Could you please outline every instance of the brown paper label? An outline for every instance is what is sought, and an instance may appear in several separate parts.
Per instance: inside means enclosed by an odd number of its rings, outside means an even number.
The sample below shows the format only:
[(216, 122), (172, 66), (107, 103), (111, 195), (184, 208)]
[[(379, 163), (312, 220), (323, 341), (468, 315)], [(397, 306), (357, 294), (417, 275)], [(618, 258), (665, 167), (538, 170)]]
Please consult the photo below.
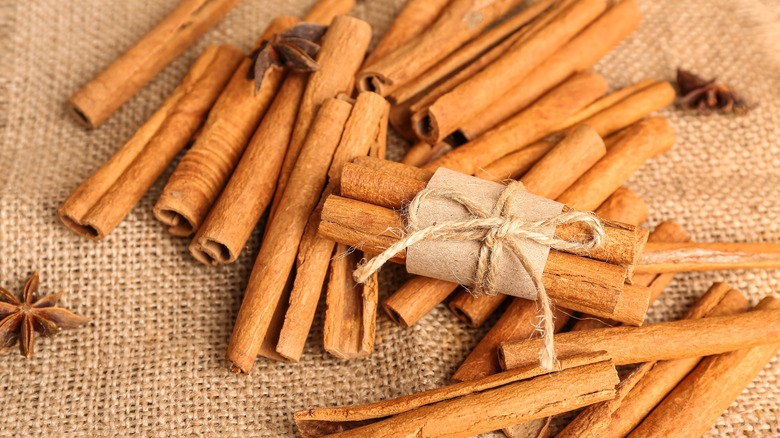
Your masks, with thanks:
[[(474, 277), (482, 241), (444, 241), (430, 240), (414, 244), (407, 249), (406, 267), (409, 273), (435, 278), (470, 286), (474, 284)], [(445, 188), (462, 192), (487, 211), (492, 211), (505, 186), (501, 184), (466, 175), (441, 167), (427, 184), (428, 189)], [(530, 276), (510, 250), (506, 248), (499, 262), (499, 273), (496, 286), (499, 293), (535, 300), (537, 293)], [(510, 204), (510, 216), (530, 221), (543, 220), (560, 215), (565, 205), (524, 191), (518, 191)], [(420, 204), (418, 213), (420, 229), (439, 223), (466, 220), (473, 218), (463, 206), (454, 201), (437, 197), (427, 197)], [(524, 254), (531, 262), (537, 273), (543, 271), (549, 252), (549, 247), (524, 239), (519, 239)], [(551, 225), (545, 232), (552, 236), (555, 230)]]

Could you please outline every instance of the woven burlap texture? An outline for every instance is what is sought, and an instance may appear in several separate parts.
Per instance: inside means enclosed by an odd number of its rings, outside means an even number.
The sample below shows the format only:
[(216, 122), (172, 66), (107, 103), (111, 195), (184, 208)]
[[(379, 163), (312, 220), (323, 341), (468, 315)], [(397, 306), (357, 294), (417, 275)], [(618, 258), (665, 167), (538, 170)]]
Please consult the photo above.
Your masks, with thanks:
[[(37, 343), (35, 358), (26, 361), (13, 349), (0, 357), (0, 436), (104, 436), (136, 433), (148, 436), (281, 436), (295, 434), (291, 412), (305, 408), (370, 402), (442, 386), (485, 331), (468, 329), (440, 305), (411, 329), (400, 329), (383, 315), (379, 315), (375, 353), (368, 359), (344, 362), (322, 352), (322, 306), (301, 362), (295, 365), (259, 359), (250, 377), (230, 375), (223, 356), (259, 241), (258, 232), (235, 265), (208, 269), (189, 256), (187, 240), (171, 237), (150, 213), (170, 170), (105, 242), (91, 242), (75, 236), (55, 220), (55, 209), (69, 193), (121, 145), (164, 99), (207, 43), (233, 43), (246, 50), (273, 16), (304, 13), (313, 0), (247, 0), (96, 131), (85, 131), (66, 115), (64, 104), (68, 97), (169, 11), (175, 0), (0, 0), (0, 105), (0, 284), (18, 290), (32, 270), (41, 269), (43, 292), (67, 291), (64, 305), (95, 320), (87, 326)], [(596, 66), (616, 88), (646, 78), (672, 79), (677, 65), (720, 79), (743, 91), (758, 107), (744, 117), (687, 115), (673, 109), (664, 110), (679, 135), (675, 149), (645, 165), (629, 183), (651, 206), (650, 227), (662, 220), (678, 220), (698, 241), (780, 241), (780, 62), (780, 3), (776, 0), (643, 0), (643, 28)], [(779, 364), (775, 359), (713, 426), (712, 436), (773, 436), (780, 435)], [(738, 271), (680, 275), (650, 312), (650, 321), (676, 318), (715, 281), (726, 281), (747, 294), (753, 303), (778, 289), (779, 271)], [(375, 38), (389, 25), (402, 0), (361, 2), (353, 14), (374, 24)], [(394, 290), (405, 275), (395, 266), (382, 271), (382, 297)], [(390, 153), (400, 157), (403, 143), (394, 139)]]

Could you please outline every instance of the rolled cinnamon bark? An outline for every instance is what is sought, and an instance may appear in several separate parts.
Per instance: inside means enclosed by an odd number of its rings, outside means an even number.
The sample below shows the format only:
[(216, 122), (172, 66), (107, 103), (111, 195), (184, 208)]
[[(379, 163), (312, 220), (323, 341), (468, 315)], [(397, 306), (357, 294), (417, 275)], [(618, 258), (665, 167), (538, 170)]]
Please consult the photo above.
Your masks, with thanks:
[[(614, 134), (636, 122), (648, 115), (667, 106), (673, 102), (675, 97), (675, 90), (668, 82), (658, 82), (645, 87), (620, 99), (613, 96), (624, 94), (624, 90), (619, 90), (598, 100), (559, 125), (555, 129), (570, 129), (576, 122), (593, 127), (600, 136), (607, 138), (608, 145), (619, 138)], [(494, 176), (507, 176), (511, 178), (518, 178), (526, 172), (557, 143), (557, 136), (551, 136), (503, 157), (485, 166), (477, 172), (477, 176), (490, 179)]]
[[(676, 437), (699, 436), (706, 432), (775, 355), (780, 348), (780, 344), (776, 341), (752, 348), (739, 350), (715, 356), (705, 357), (691, 373), (682, 381), (675, 388), (629, 436), (634, 437)], [(780, 300), (773, 297), (766, 297), (756, 306), (755, 310), (746, 314), (780, 310)]]
[[(558, 252), (551, 252), (548, 258), (543, 275), (543, 282), (551, 299), (560, 306), (576, 310), (587, 311), (607, 317), (623, 318), (614, 312), (624, 286), (623, 282), (626, 269), (620, 266)], [(370, 253), (379, 253), (397, 241), (400, 235), (397, 231), (402, 219), (398, 212), (364, 203), (335, 196), (330, 196), (324, 206), (319, 231), (322, 236), (360, 249)], [(396, 254), (393, 262), (404, 262), (406, 252)], [(646, 296), (643, 301), (646, 305)]]
[(444, 153), (451, 151), (451, 147), (447, 142), (442, 142), (432, 145), (422, 141), (417, 141), (407, 151), (401, 161), (401, 163), (412, 166), (421, 167), (427, 164), (431, 161)]
[(730, 243), (694, 242), (656, 243), (646, 248), (639, 259), (636, 269), (643, 273), (674, 272), (682, 272), (731, 269), (775, 269), (780, 268), (780, 244), (766, 243)]
[(440, 14), (438, 19), (422, 33), (377, 62), (372, 64), (357, 75), (358, 87), (361, 91), (373, 91), (385, 96), (409, 81), (417, 77), (431, 67), (445, 58), (451, 53), (522, 2), (521, 0), (489, 0), (485, 1), (469, 0), (451, 0)]
[(249, 373), (268, 329), (273, 314), (278, 305), (295, 260), (296, 251), (289, 249), (298, 247), (308, 219), (316, 205), (325, 183), (329, 166), (339, 142), (352, 105), (339, 99), (329, 99), (324, 102), (319, 110), (290, 179), (290, 189), (285, 192), (280, 204), (283, 208), (270, 221), (259, 253), (252, 271), (242, 304), (237, 317), (226, 356), (232, 366), (231, 371), (238, 373)]
[(269, 217), (273, 216), (278, 208), (278, 203), (286, 190), (288, 182), (312, 123), (319, 108), (324, 101), (342, 94), (351, 95), (354, 87), (354, 76), (363, 61), (371, 36), (371, 28), (369, 24), (361, 20), (345, 16), (340, 16), (335, 18), (322, 39), (322, 44), (317, 56), (317, 62), (320, 66), (319, 70), (311, 74), (301, 101), (293, 132), (279, 176)]
[(478, 115), (462, 123), (454, 136), (468, 140), (474, 139), (511, 117), (575, 73), (589, 68), (638, 28), (641, 16), (638, 6), (634, 0), (622, 0), (610, 8), (590, 25), (542, 63), (515, 86), (506, 90), (499, 100), (480, 111)]
[(63, 224), (81, 236), (93, 239), (101, 239), (107, 236), (129, 213), (180, 151), (191, 139), (243, 57), (240, 51), (230, 46), (209, 46), (194, 63), (178, 87), (160, 108), (113, 157), (78, 187), (57, 210), (58, 217)]
[[(199, 228), (210, 208), (227, 182), (243, 151), (273, 99), (284, 77), (284, 71), (269, 68), (259, 90), (255, 91), (255, 82), (246, 75), (252, 67), (252, 61), (246, 57), (211, 110), (197, 141), (186, 153), (169, 179), (153, 209), (156, 218), (169, 227), (169, 232), (177, 236), (190, 236)], [(297, 19), (293, 17), (277, 17), (269, 26), (257, 42), (256, 46), (297, 23)]]
[(579, 408), (614, 396), (614, 386), (620, 381), (610, 360), (602, 355), (591, 355), (561, 362), (557, 372), (549, 373), (532, 368), (507, 372), (476, 381), (452, 385), (391, 400), (354, 407), (312, 409), (295, 413), (294, 418), (303, 437), (317, 437), (327, 435), (363, 437), (367, 436), (466, 437), (500, 428), (505, 425)]
[(577, 209), (586, 210), (592, 210), (599, 205), (593, 200), (603, 200), (620, 187), (645, 161), (670, 149), (675, 141), (673, 130), (665, 119), (658, 117), (652, 117), (628, 128), (615, 145), (609, 148), (607, 155), (582, 176), (559, 197), (558, 201)]
[[(697, 366), (701, 358), (700, 357), (657, 362), (653, 368), (622, 396), (620, 401), (609, 409), (601, 409), (588, 415), (587, 420), (583, 419), (569, 427), (574, 433), (569, 436), (583, 436), (587, 433), (605, 438), (627, 436), (666, 396), (669, 392)], [(722, 283), (716, 283), (694, 306), (686, 317), (690, 319), (740, 313), (746, 311), (749, 305), (745, 297), (737, 291)], [(714, 307), (710, 304), (720, 299)]]
[(376, 313), (378, 305), (378, 283), (375, 278), (371, 282), (361, 285), (354, 280), (352, 273), (363, 257), (362, 252), (351, 250), (345, 245), (338, 243), (331, 265), (331, 277), (327, 286), (326, 315), (324, 327), (324, 347), (327, 352), (341, 359), (353, 359), (367, 356), (373, 353), (376, 323)]
[(298, 247), (296, 275), (278, 345), (276, 351), (289, 360), (299, 361), (312, 323), (335, 243), (331, 240), (318, 236), (317, 229), (320, 220), (322, 205), (329, 194), (336, 192), (339, 187), (343, 166), (354, 158), (367, 155), (370, 149), (386, 131), (382, 128), (386, 125), (389, 105), (385, 99), (375, 93), (363, 92), (358, 95), (329, 169), (327, 186), (319, 204), (309, 219), (306, 229)]
[[(455, 76), (462, 82), (465, 78), (463, 70), (473, 70), (475, 62), (483, 67), (506, 51), (518, 38), (527, 33), (527, 27), (542, 13), (558, 0), (542, 0), (532, 4), (522, 11), (507, 18), (460, 48), (447, 57), (387, 96), (390, 101), (396, 103), (404, 102), (424, 92), (455, 72)], [(496, 50), (498, 54), (494, 55), (491, 53), (497, 46), (503, 46)], [(471, 75), (475, 72), (464, 72)], [(483, 56), (491, 59), (489, 60), (483, 59)], [(426, 95), (425, 102), (430, 98)], [(446, 82), (451, 82), (448, 78)]]
[[(555, 336), (555, 344), (559, 358), (591, 351), (607, 351), (612, 357), (616, 365), (621, 365), (660, 360), (669, 360), (718, 354), (741, 349), (780, 342), (780, 310), (755, 310), (741, 315), (721, 316), (696, 320), (685, 320), (644, 325), (640, 327), (618, 327), (563, 333)], [(533, 363), (538, 360), (537, 353), (541, 345), (539, 340), (506, 342), (499, 347), (500, 360), (504, 369), (508, 369)]]
[(166, 66), (190, 46), (203, 34), (223, 18), (238, 4), (241, 0), (182, 0), (174, 10), (124, 53), (72, 96), (69, 101), (69, 111), (80, 123), (89, 128), (96, 128), (106, 121), (112, 114), (142, 88)]
[(210, 211), (206, 219), (199, 228), (189, 248), (192, 255), (198, 260), (207, 265), (227, 264), (235, 261), (245, 246), (251, 234), (270, 202), (287, 148), (303, 91), (308, 77), (305, 73), (290, 72), (243, 154), (227, 185)]
[[(509, 306), (496, 323), (477, 345), (452, 376), (453, 381), (466, 381), (476, 379), (499, 372), (501, 368), (498, 360), (497, 349), (502, 342), (514, 340), (528, 339), (534, 332), (537, 311), (533, 302), (516, 298)], [(634, 200), (633, 208), (625, 208), (625, 203), (607, 202), (599, 208), (597, 212), (600, 216), (619, 221), (631, 218), (641, 219), (639, 223), (646, 218), (630, 210), (648, 211), (643, 201), (627, 189), (614, 193), (610, 199), (628, 195), (630, 200)], [(482, 303), (468, 303), (464, 301), (457, 309), (451, 306), (453, 312), (460, 311), (468, 318), (485, 320), (498, 306), (495, 299), (487, 299)], [(565, 324), (570, 316), (568, 311), (558, 311), (556, 318), (556, 324)], [(453, 301), (465, 299), (460, 293)], [(494, 307), (481, 312), (477, 309), (492, 306)], [(614, 205), (621, 205), (621, 209), (614, 209)]]
[(553, 18), (551, 22), (511, 49), (484, 69), (437, 100), (426, 109), (414, 114), (412, 118), (412, 125), (419, 138), (432, 144), (442, 141), (463, 123), (478, 114), (494, 102), (499, 100), (506, 91), (523, 80), (531, 71), (559, 49), (601, 14), (607, 7), (606, 0), (579, 0), (570, 4)]
[(503, 156), (513, 152), (542, 138), (550, 133), (550, 129), (588, 105), (606, 92), (607, 84), (601, 76), (592, 72), (583, 72), (571, 78), (547, 94), (525, 110), (479, 138), (457, 148), (426, 166), (430, 170), (444, 167), (464, 173), (473, 174), (480, 168)]
[(408, 0), (393, 22), (364, 62), (364, 68), (374, 64), (426, 30), (438, 17), (449, 2), (449, 0)]

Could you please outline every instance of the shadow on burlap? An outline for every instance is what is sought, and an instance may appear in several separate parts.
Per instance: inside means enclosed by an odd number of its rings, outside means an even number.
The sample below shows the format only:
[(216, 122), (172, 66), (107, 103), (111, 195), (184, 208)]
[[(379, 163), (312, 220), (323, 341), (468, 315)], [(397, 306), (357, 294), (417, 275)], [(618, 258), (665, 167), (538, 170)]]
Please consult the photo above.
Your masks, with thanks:
[[(485, 331), (466, 329), (441, 305), (410, 329), (400, 329), (380, 314), (374, 356), (346, 363), (322, 353), (321, 308), (300, 365), (259, 360), (249, 378), (228, 374), (223, 356), (259, 240), (257, 232), (237, 264), (209, 269), (192, 260), (187, 251), (188, 241), (168, 236), (150, 212), (162, 186), (160, 181), (108, 239), (97, 243), (77, 238), (56, 221), (54, 211), (69, 193), (123, 143), (164, 99), (207, 43), (231, 43), (247, 49), (271, 18), (279, 14), (301, 14), (312, 1), (247, 0), (96, 131), (84, 131), (66, 115), (63, 104), (68, 97), (166, 13), (176, 2), (151, 0), (115, 1), (1, 0), (0, 110), (0, 282), (17, 291), (30, 271), (41, 268), (43, 292), (66, 291), (65, 306), (95, 319), (91, 325), (38, 343), (35, 358), (26, 361), (14, 351), (0, 357), (1, 435), (96, 436), (137, 433), (150, 436), (188, 435), (273, 436), (294, 434), (291, 412), (304, 408), (369, 402), (442, 386)], [(662, 220), (678, 220), (698, 241), (780, 241), (780, 74), (780, 4), (777, 0), (641, 1), (645, 19), (642, 29), (596, 66), (616, 88), (649, 77), (671, 80), (677, 65), (728, 82), (760, 105), (746, 117), (696, 116), (665, 110), (680, 137), (674, 150), (644, 166), (628, 184), (645, 198), (651, 209), (650, 227)], [(778, 436), (780, 365), (775, 359), (713, 426), (713, 436)], [(778, 289), (779, 271), (739, 271), (680, 275), (649, 314), (652, 321), (676, 318), (714, 281), (727, 281), (747, 294), (753, 303)], [(373, 0), (360, 4), (354, 14), (371, 22), (381, 34), (402, 2)], [(395, 289), (405, 274), (398, 267), (384, 270), (382, 296)], [(403, 142), (391, 143), (391, 157), (400, 157)]]

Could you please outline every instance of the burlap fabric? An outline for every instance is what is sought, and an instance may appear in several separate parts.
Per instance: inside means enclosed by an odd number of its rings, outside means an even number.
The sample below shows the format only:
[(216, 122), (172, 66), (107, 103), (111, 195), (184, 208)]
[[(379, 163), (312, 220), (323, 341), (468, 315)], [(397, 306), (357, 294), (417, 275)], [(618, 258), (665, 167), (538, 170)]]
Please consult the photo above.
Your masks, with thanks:
[[(97, 243), (78, 238), (55, 220), (54, 209), (154, 111), (206, 44), (230, 42), (247, 49), (271, 18), (279, 14), (302, 14), (312, 1), (248, 0), (96, 131), (86, 132), (66, 115), (63, 104), (69, 96), (170, 10), (175, 0), (0, 0), (0, 72), (0, 130), (0, 280), (5, 287), (19, 289), (32, 269), (42, 269), (42, 291), (67, 291), (66, 306), (95, 319), (89, 326), (38, 343), (35, 358), (26, 360), (13, 351), (0, 356), (0, 436), (99, 436), (137, 434), (149, 436), (275, 436), (295, 434), (291, 413), (302, 408), (369, 402), (441, 386), (485, 331), (465, 328), (441, 305), (410, 329), (400, 329), (380, 314), (375, 353), (369, 359), (343, 362), (322, 352), (322, 319), (319, 315), (300, 365), (258, 360), (251, 377), (229, 375), (223, 355), (260, 238), (257, 234), (236, 264), (208, 269), (189, 256), (187, 241), (169, 236), (150, 212), (162, 186), (160, 181), (107, 240)], [(647, 77), (671, 79), (678, 65), (721, 79), (741, 90), (758, 105), (747, 117), (685, 115), (671, 109), (666, 111), (680, 138), (672, 151), (646, 165), (629, 183), (651, 205), (650, 227), (662, 220), (677, 220), (700, 241), (778, 241), (780, 237), (780, 95), (780, 4), (777, 0), (641, 1), (645, 19), (642, 29), (596, 66), (616, 88)], [(710, 433), (722, 436), (773, 436), (780, 435), (779, 362), (773, 361), (719, 420)], [(779, 271), (740, 271), (680, 275), (649, 315), (652, 321), (678, 317), (714, 281), (726, 281), (748, 294), (752, 302), (774, 292), (780, 282)], [(361, 3), (353, 14), (372, 22), (378, 35), (385, 29), (402, 0)], [(382, 276), (383, 297), (398, 285), (404, 275), (399, 268), (386, 268)], [(390, 153), (398, 158), (403, 144), (395, 140)]]

